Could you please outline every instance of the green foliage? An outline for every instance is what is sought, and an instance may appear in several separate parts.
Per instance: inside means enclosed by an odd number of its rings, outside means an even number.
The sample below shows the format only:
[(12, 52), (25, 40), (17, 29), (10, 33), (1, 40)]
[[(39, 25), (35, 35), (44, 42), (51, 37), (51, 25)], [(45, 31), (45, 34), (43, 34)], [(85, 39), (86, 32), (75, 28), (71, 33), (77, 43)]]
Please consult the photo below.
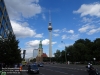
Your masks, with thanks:
[(61, 57), (61, 53), (60, 50), (57, 50), (55, 54), (54, 52), (55, 59), (56, 57), (55, 61), (60, 62), (61, 60), (60, 61)]
[(5, 63), (9, 64), (8, 63), (12, 64), (16, 63), (20, 63), (21, 61), (21, 56), (20, 52), (21, 54), (21, 49), (19, 49), (18, 45), (19, 41), (17, 40), (16, 39), (15, 35), (13, 35), (10, 33), (8, 37), (9, 38), (3, 39), (1, 39), (0, 42), (0, 58), (1, 62)]
[(96, 58), (96, 61), (99, 61), (100, 59), (100, 38), (95, 39), (92, 43), (92, 41), (88, 39), (80, 39), (76, 41), (74, 41), (76, 42), (72, 45), (65, 48), (67, 49), (61, 51), (59, 50), (57, 50), (55, 54), (54, 52), (55, 58), (55, 60), (58, 62), (62, 62), (60, 61), (64, 62), (65, 60), (65, 50), (66, 50), (66, 56), (67, 54), (66, 58), (67, 56), (67, 61), (76, 62), (82, 62), (89, 61), (93, 61), (93, 58)]
[(32, 59), (31, 58), (30, 62), (36, 62), (36, 58)]
[(43, 57), (43, 62), (50, 62), (50, 58), (48, 57)]

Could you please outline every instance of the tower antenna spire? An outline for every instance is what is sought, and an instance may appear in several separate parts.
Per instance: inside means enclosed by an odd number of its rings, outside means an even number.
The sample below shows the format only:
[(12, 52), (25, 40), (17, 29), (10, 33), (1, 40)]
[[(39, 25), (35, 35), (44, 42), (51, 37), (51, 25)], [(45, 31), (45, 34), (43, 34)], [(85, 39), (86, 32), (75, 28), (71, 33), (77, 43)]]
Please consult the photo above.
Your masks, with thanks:
[(51, 11), (49, 9), (49, 22), (51, 22)]

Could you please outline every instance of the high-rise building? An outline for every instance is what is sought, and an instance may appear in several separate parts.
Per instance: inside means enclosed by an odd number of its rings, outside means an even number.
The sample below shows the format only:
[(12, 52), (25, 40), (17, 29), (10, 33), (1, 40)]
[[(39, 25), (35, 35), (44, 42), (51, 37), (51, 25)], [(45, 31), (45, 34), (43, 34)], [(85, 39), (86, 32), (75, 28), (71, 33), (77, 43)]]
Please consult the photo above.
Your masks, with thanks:
[(9, 34), (10, 33), (14, 34), (13, 31), (10, 21), (9, 16), (7, 12), (7, 11), (4, 0), (0, 0), (0, 38), (7, 38)]
[(33, 58), (36, 58), (38, 54), (38, 49), (34, 49), (33, 52)]

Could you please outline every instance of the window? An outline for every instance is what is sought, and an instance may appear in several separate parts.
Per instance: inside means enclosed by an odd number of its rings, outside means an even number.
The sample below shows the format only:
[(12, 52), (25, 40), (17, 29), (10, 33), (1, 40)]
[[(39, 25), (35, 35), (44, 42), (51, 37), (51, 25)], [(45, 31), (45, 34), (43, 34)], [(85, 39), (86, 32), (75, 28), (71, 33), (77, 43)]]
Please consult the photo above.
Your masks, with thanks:
[(4, 38), (7, 38), (7, 35), (5, 31), (4, 34)]
[(1, 8), (0, 10), (0, 19), (2, 15), (2, 13)]
[(4, 25), (5, 24), (5, 20), (3, 18), (2, 25)]
[(13, 31), (12, 30), (12, 28), (10, 24), (9, 25), (9, 30)]
[(9, 31), (7, 23), (6, 26), (5, 30), (7, 33), (8, 35), (9, 33)]
[(0, 30), (0, 37), (2, 35), (1, 28)]
[(6, 10), (5, 9), (4, 16), (8, 15), (7, 14)]
[(8, 31), (8, 25), (6, 23), (6, 31)]
[(1, 26), (0, 33), (1, 34), (2, 34), (4, 30), (3, 26), (2, 28)]
[(0, 7), (4, 8), (4, 4), (2, 0), (0, 3)]

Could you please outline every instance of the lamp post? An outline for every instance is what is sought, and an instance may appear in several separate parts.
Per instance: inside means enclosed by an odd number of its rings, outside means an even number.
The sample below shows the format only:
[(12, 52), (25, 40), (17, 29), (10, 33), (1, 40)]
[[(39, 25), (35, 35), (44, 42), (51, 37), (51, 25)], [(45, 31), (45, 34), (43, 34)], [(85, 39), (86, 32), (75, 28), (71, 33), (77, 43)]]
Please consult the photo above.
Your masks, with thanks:
[(61, 43), (63, 43), (65, 46), (65, 62), (67, 62), (66, 53), (66, 46), (64, 42), (62, 40)]

